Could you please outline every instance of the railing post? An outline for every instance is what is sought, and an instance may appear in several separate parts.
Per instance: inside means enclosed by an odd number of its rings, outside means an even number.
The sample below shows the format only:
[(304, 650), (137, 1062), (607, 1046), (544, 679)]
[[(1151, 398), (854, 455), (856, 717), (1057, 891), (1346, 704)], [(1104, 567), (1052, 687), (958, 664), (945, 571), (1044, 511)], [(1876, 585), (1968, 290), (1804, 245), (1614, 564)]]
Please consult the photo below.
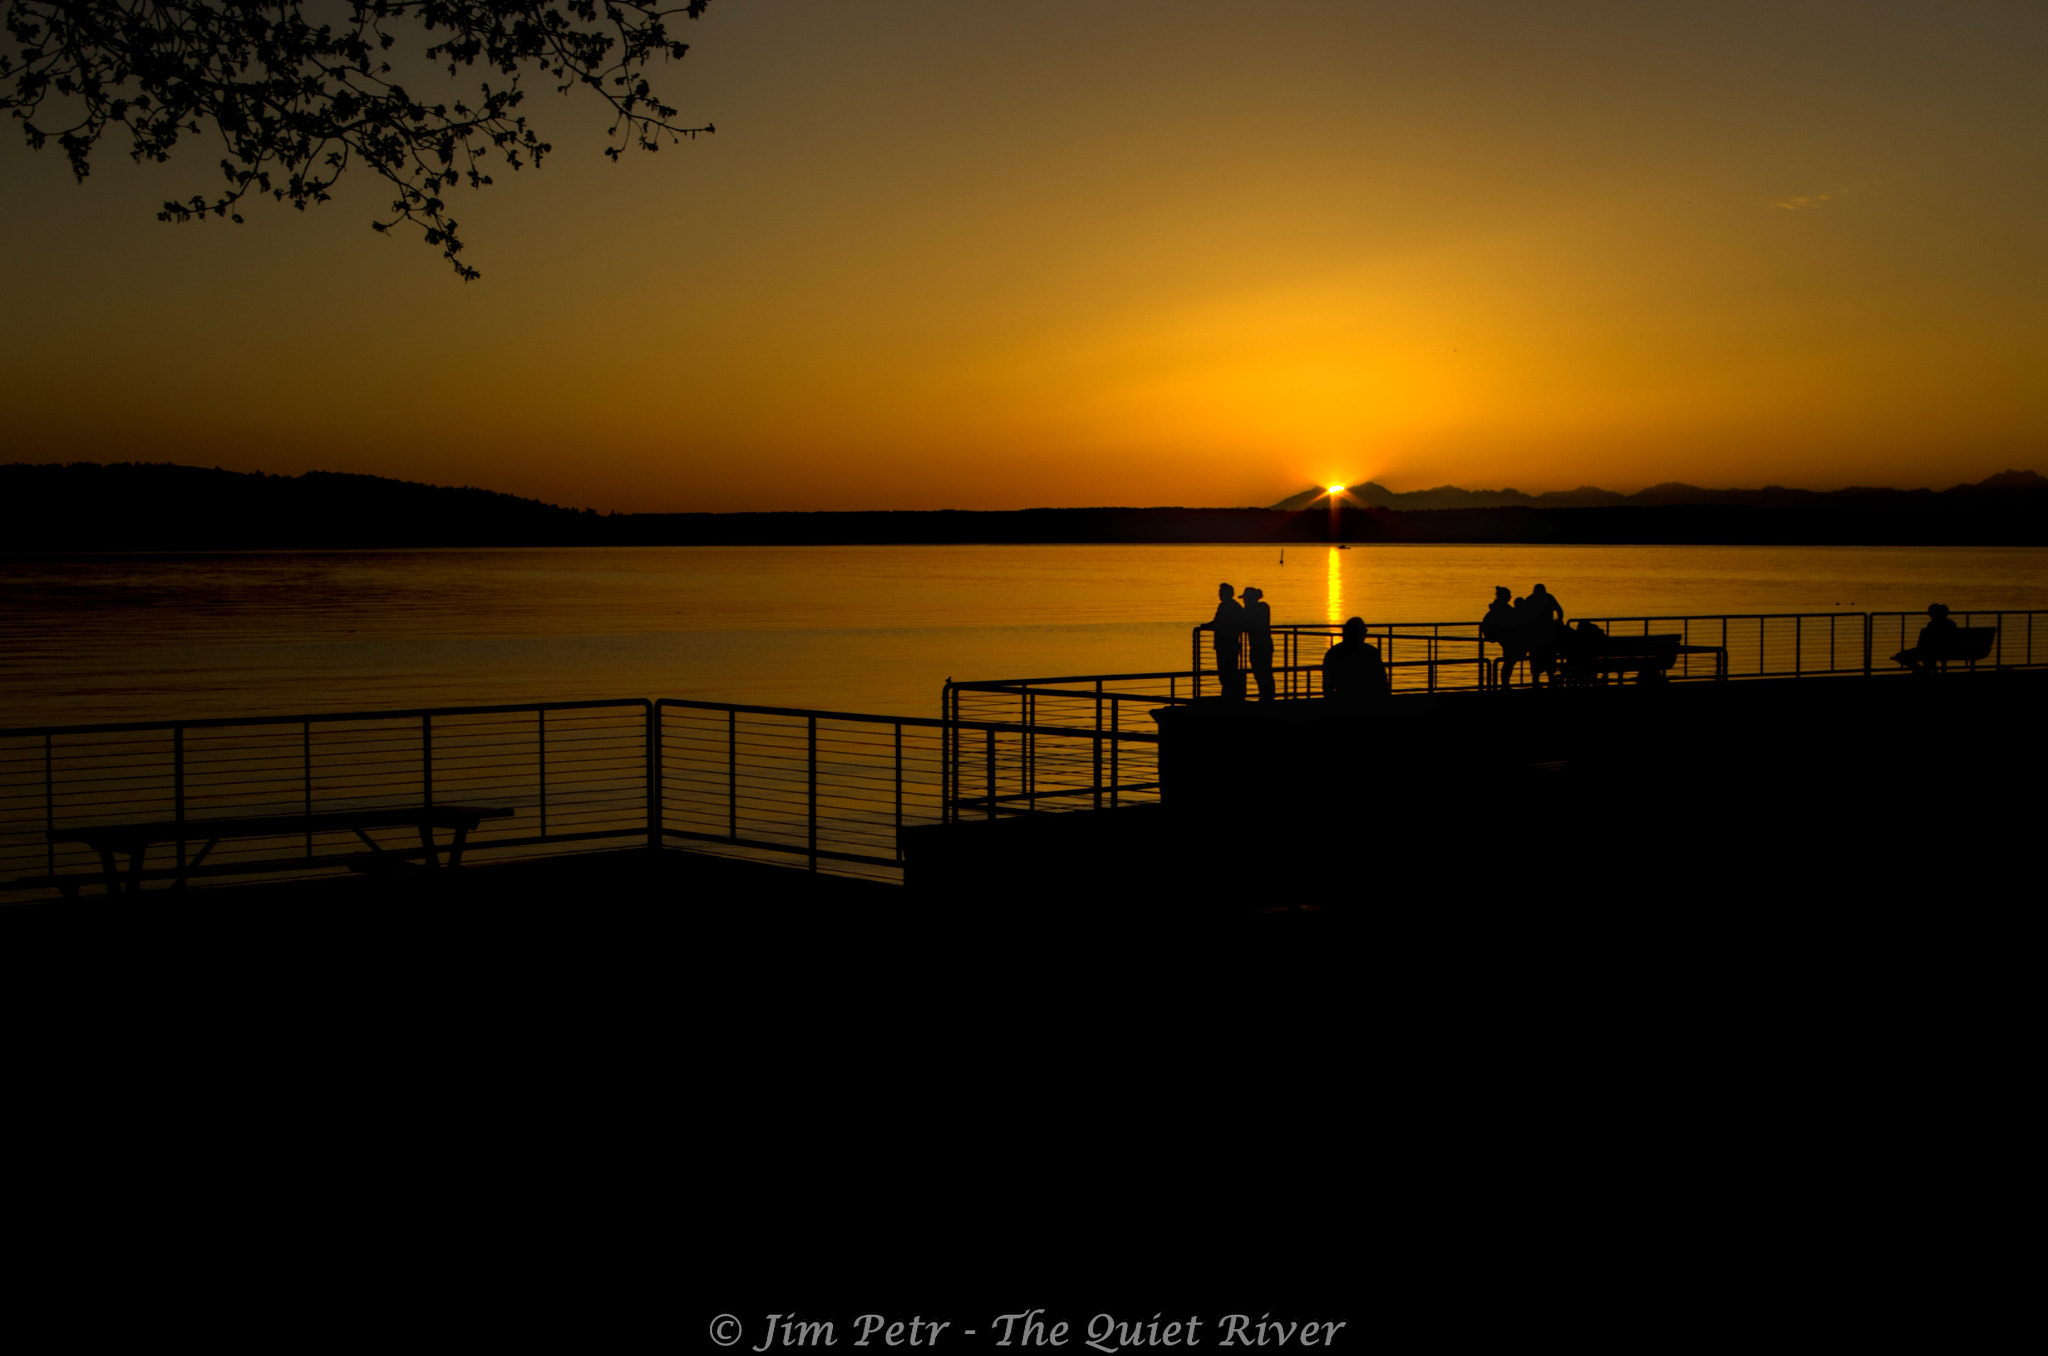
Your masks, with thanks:
[(1036, 766), (1035, 693), (1028, 690), (1020, 695), (1020, 705), (1024, 727), (1023, 746), (1020, 753), (1027, 809), (1036, 811)]
[(817, 798), (817, 717), (807, 717), (808, 815), (808, 846), (809, 856), (808, 869), (814, 873), (818, 868), (817, 847), (818, 827)]
[(662, 735), (659, 703), (649, 700), (645, 718), (646, 742), (646, 774), (647, 846), (650, 851), (659, 850), (663, 844), (662, 775)]
[(47, 732), (44, 737), (45, 749), (45, 800), (46, 822), (46, 861), (48, 873), (55, 875), (54, 838), (54, 793), (53, 738)]
[[(310, 821), (313, 805), (311, 780), (310, 721), (303, 721), (302, 728), (303, 809)], [(310, 860), (314, 854), (313, 834), (309, 828), (305, 836), (306, 857)]]
[(949, 675), (942, 692), (940, 740), (941, 744), (941, 823), (953, 823), (957, 820), (956, 805), (959, 785), (957, 725), (958, 694)]
[(1095, 720), (1095, 737), (1093, 741), (1093, 768), (1092, 779), (1093, 787), (1092, 808), (1098, 810), (1102, 809), (1102, 783), (1103, 763), (1102, 750), (1103, 711), (1102, 680), (1096, 680)]
[(1118, 754), (1120, 742), (1116, 737), (1120, 724), (1120, 703), (1112, 703), (1111, 708), (1110, 779), (1110, 800), (1111, 808), (1117, 808), (1119, 804), (1119, 771)]
[[(187, 848), (184, 835), (185, 804), (184, 726), (174, 726), (174, 820), (177, 825), (176, 884), (181, 888), (185, 883), (185, 872), (187, 860)], [(140, 888), (139, 871), (135, 888)]]
[(1191, 663), (1192, 683), (1191, 700), (1199, 700), (1201, 696), (1201, 648), (1202, 628), (1198, 625), (1192, 633), (1192, 646)]

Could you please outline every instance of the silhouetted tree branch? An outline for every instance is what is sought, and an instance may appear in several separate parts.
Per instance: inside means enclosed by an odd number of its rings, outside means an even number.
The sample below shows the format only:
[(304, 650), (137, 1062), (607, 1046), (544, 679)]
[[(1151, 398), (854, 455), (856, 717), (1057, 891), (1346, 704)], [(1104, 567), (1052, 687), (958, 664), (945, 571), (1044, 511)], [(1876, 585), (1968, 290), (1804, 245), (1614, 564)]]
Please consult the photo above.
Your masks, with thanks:
[[(466, 281), (480, 275), (457, 258), (464, 247), (441, 193), (465, 180), (475, 189), (492, 182), (481, 166), (498, 154), (515, 170), (551, 151), (519, 112), (528, 76), (553, 80), (559, 93), (581, 85), (597, 92), (616, 113), (605, 154), (616, 161), (629, 142), (647, 150), (716, 128), (677, 126), (677, 110), (656, 97), (645, 72), (655, 58), (681, 59), (688, 45), (671, 38), (665, 23), (679, 13), (697, 19), (710, 0), (669, 7), (607, 0), (563, 0), (559, 3), (462, 3), (451, 0), (285, 0), (281, 3), (156, 3), (115, 0), (7, 0), (5, 26), (12, 41), (0, 50), (0, 106), (22, 121), (29, 145), (40, 150), (53, 136), (81, 181), (102, 135), (118, 124), (130, 133), (133, 159), (166, 162), (182, 137), (214, 128), (223, 139), (225, 191), (163, 204), (160, 221), (231, 215), (246, 195), (264, 193), (301, 209), (329, 199), (329, 187), (358, 159), (398, 189), (390, 218), (371, 223), (380, 233), (406, 221), (418, 226)], [(417, 45), (417, 56), (446, 69), (449, 78), (479, 67), (485, 75), (475, 99), (427, 103), (406, 91), (386, 54), (404, 56)]]

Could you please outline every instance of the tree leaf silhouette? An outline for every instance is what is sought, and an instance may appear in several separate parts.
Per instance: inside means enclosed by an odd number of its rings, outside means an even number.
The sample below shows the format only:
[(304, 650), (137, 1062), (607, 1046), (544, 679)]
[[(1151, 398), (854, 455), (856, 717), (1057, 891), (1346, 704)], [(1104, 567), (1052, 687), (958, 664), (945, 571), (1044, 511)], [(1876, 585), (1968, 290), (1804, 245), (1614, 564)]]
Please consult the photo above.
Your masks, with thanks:
[[(678, 110), (658, 99), (645, 73), (650, 62), (680, 60), (689, 48), (668, 32), (674, 16), (700, 17), (710, 0), (668, 6), (612, 0), (560, 0), (556, 3), (485, 3), (480, 0), (339, 0), (311, 7), (302, 0), (248, 3), (154, 3), (149, 0), (8, 0), (0, 62), (0, 106), (22, 123), (27, 145), (40, 151), (53, 134), (81, 182), (102, 137), (118, 125), (129, 133), (131, 158), (166, 163), (182, 138), (213, 127), (225, 144), (222, 192), (165, 203), (157, 218), (172, 223), (225, 215), (251, 193), (305, 208), (330, 199), (329, 189), (357, 160), (398, 190), (388, 218), (370, 222), (379, 233), (410, 222), (466, 282), (481, 275), (458, 258), (464, 246), (437, 190), (466, 179), (473, 190), (492, 183), (479, 165), (494, 153), (515, 169), (540, 163), (551, 150), (520, 111), (529, 75), (546, 76), (561, 94), (582, 86), (606, 100), (618, 114), (605, 154), (615, 161), (628, 141), (646, 150), (716, 129), (677, 125)], [(485, 76), (475, 99), (424, 103), (408, 93), (383, 55), (402, 45), (452, 78), (480, 68)], [(46, 111), (70, 121), (60, 131), (36, 125)], [(313, 22), (307, 8), (328, 12), (340, 22)]]

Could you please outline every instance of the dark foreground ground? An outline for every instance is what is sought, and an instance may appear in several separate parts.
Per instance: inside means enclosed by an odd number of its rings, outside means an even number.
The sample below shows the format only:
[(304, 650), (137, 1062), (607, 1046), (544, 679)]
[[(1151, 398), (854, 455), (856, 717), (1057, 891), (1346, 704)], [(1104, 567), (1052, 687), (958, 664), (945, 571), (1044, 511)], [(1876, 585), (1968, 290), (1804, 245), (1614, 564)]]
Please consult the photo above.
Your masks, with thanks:
[[(2036, 1028), (2043, 684), (2029, 674), (1935, 684), (1827, 681), (1444, 701), (1439, 724), (1342, 743), (1326, 774), (1258, 776), (1303, 748), (1254, 734), (1207, 812), (1076, 815), (969, 825), (912, 844), (912, 887), (900, 890), (679, 853), (620, 853), (426, 875), (9, 909), (0, 924), (9, 995), (11, 1198), (43, 1185), (65, 1203), (34, 1235), (45, 1255), (132, 1295), (137, 1275), (179, 1278), (148, 1316), (157, 1329), (329, 1331), (404, 1300), (454, 1315), (448, 1335), (513, 1330), (611, 1346), (651, 1333), (698, 1350), (715, 1315), (741, 1315), (751, 1350), (769, 1312), (838, 1319), (893, 1308), (972, 1322), (1044, 1304), (1066, 1319), (1179, 1305), (1349, 1319), (1358, 1351), (1399, 1331), (1560, 1333), (1634, 1350), (1644, 1332), (1742, 1330), (1794, 1298), (1843, 1321), (1908, 1322), (1897, 1296), (1932, 1297), (1949, 1338), (2018, 1262), (1993, 1250), (1942, 1273), (2020, 1182)], [(280, 1295), (294, 1304), (274, 1325), (251, 1317)]]
[(1357, 720), (1320, 715), (1321, 703), (1204, 703), (1171, 714), (1161, 752), (1166, 805), (1144, 809), (973, 822), (907, 834), (912, 894), (985, 900), (1017, 910), (1086, 908), (1093, 914), (1219, 915), (1305, 904), (1356, 917), (1364, 931), (1408, 927), (1422, 934), (1464, 916), (1499, 930), (1612, 913), (1626, 927), (1671, 928), (1687, 917), (1731, 919), (1764, 909), (1782, 925), (1838, 910), (2017, 908), (2031, 891), (2048, 753), (2048, 674), (2009, 671), (1938, 678), (1837, 678), (1451, 694), (1397, 701), (1424, 708), (1405, 719)]

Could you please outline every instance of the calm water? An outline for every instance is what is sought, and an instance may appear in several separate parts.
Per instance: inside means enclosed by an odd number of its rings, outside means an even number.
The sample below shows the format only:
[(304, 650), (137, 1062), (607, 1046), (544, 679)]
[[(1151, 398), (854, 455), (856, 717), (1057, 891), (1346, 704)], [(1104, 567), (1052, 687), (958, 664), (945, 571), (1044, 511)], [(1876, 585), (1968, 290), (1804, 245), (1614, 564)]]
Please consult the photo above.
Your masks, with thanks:
[(1543, 581), (1573, 616), (1920, 609), (1933, 600), (1960, 608), (2048, 608), (2048, 550), (2020, 548), (1519, 547), (1421, 546), (1289, 549), (1231, 546), (635, 548), (189, 554), (0, 559), (0, 726), (633, 696), (673, 696), (846, 710), (935, 714), (943, 680), (1185, 669), (1191, 625), (1209, 617), (1219, 580), (1263, 587), (1276, 621), (1476, 621), (1498, 582), (1520, 594)]

